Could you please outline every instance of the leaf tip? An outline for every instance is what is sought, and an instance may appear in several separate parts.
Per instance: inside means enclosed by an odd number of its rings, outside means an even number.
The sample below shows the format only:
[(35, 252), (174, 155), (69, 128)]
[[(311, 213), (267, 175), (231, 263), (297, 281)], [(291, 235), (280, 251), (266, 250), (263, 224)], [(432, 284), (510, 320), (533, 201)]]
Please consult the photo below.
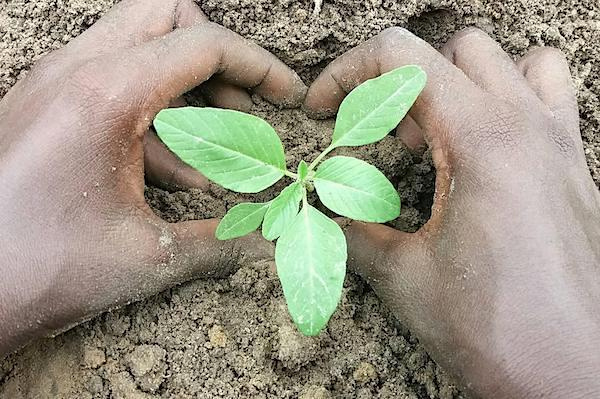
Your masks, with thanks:
[(298, 167), (298, 171), (297, 172), (300, 180), (304, 180), (307, 176), (308, 172), (308, 164), (303, 160), (301, 160)]
[(264, 238), (269, 241), (273, 241), (279, 237), (278, 235), (271, 233), (273, 232), (269, 229), (265, 229), (263, 225), (262, 234), (263, 238)]
[(314, 326), (299, 325), (298, 328), (301, 333), (306, 336), (313, 337), (318, 336), (323, 329), (324, 325), (318, 328), (312, 327)]
[(215, 232), (215, 236), (218, 240), (223, 241), (228, 240), (228, 239), (227, 235), (223, 233), (222, 222), (221, 220)]

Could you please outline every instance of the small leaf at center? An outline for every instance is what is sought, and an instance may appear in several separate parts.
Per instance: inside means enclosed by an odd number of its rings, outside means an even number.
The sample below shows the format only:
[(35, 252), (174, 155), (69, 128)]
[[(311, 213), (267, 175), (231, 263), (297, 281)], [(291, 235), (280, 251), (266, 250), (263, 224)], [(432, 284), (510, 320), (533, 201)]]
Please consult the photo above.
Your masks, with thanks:
[(299, 182), (294, 182), (283, 190), (272, 202), (267, 211), (264, 220), (262, 231), (263, 236), (268, 240), (273, 240), (277, 238), (290, 226), (298, 212), (300, 202), (304, 193), (304, 189)]
[(304, 180), (308, 174), (308, 164), (303, 160), (300, 161), (298, 168), (298, 176), (300, 180)]

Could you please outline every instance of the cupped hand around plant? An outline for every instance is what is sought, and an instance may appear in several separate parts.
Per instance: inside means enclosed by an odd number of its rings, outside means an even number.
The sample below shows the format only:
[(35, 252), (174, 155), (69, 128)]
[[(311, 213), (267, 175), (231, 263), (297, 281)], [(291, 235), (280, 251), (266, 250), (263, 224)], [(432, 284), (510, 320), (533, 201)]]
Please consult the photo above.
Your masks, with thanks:
[(204, 178), (178, 160), (151, 135), (144, 138), (155, 114), (183, 93), (199, 85), (213, 105), (245, 109), (251, 104), (247, 88), (280, 105), (299, 106), (307, 89), (297, 75), (266, 51), (219, 26), (209, 23), (192, 0), (124, 0), (92, 27), (65, 47), (43, 58), (0, 102), (0, 273), (0, 356), (35, 337), (55, 332), (102, 311), (152, 294), (191, 278), (224, 273), (243, 256), (248, 259), (272, 256), (272, 247), (255, 235), (233, 242), (219, 242), (214, 237), (218, 221), (211, 220), (170, 224), (155, 216), (144, 200), (144, 169), (150, 178), (169, 184), (200, 187), (207, 183)]
[(439, 52), (404, 29), (392, 28), (339, 58), (326, 68), (309, 90), (305, 106), (317, 114), (332, 114), (348, 92), (361, 82), (405, 64), (420, 64), (429, 76), (428, 84), (409, 114), (413, 121), (398, 133), (416, 144), (421, 133), (431, 149), (437, 172), (435, 201), (430, 221), (416, 234), (401, 233), (385, 226), (354, 222), (347, 231), (350, 264), (364, 275), (388, 306), (416, 333), (437, 361), (459, 376), (466, 387), (485, 398), (584, 398), (600, 396), (600, 196), (587, 168), (580, 135), (577, 103), (566, 60), (559, 51), (548, 48), (535, 49), (515, 62), (486, 34), (473, 28), (459, 33)]

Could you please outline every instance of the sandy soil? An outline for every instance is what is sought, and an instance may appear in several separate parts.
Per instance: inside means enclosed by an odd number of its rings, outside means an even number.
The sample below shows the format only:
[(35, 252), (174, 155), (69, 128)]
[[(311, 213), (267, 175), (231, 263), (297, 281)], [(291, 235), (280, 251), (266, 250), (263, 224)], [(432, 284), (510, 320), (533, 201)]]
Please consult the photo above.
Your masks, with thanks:
[[(0, 398), (306, 398), (457, 398), (463, 396), (452, 381), (429, 357), (406, 328), (386, 311), (369, 288), (355, 276), (348, 276), (341, 305), (324, 333), (317, 338), (301, 337), (290, 323), (272, 262), (245, 265), (227, 280), (195, 281), (163, 293), (148, 300), (101, 316), (54, 339), (39, 341), (0, 362)], [(330, 60), (387, 27), (396, 25), (408, 27), (437, 46), (456, 30), (472, 24), (490, 32), (515, 58), (531, 47), (544, 44), (559, 47), (567, 54), (579, 92), (582, 132), (590, 169), (600, 187), (600, 6), (596, 0), (509, 0), (505, 1), (433, 0), (325, 0), (319, 19), (311, 19), (312, 0), (204, 0), (202, 7), (211, 19), (259, 43), (297, 70), (308, 84)], [(60, 47), (89, 26), (113, 4), (114, 0), (0, 0), (0, 98), (22, 76), (39, 56)], [(393, 224), (401, 230), (414, 231), (427, 219), (432, 196), (434, 173), (429, 159), (411, 155), (392, 135), (381, 142), (351, 153), (376, 165), (396, 184), (403, 200), (403, 215)], [(279, 111), (257, 97), (253, 112), (272, 123), (281, 136), (289, 156), (288, 163), (295, 166), (300, 158), (311, 158), (327, 144), (333, 122), (311, 120), (300, 110)], [(172, 193), (148, 187), (146, 196), (158, 214), (170, 221), (222, 216), (228, 208), (245, 198), (212, 185), (207, 192), (195, 191)], [(273, 190), (260, 194), (266, 199), (273, 196)]]

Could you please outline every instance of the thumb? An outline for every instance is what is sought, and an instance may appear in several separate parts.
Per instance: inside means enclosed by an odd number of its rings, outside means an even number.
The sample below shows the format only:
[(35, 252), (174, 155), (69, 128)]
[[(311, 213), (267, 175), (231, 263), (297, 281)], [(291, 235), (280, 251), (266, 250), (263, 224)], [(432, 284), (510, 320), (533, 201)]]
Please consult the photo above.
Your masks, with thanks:
[(219, 219), (207, 219), (209, 220), (181, 222), (169, 225), (172, 236), (171, 255), (171, 263), (178, 272), (178, 278), (184, 281), (189, 278), (208, 277), (222, 277), (232, 273), (243, 263), (274, 259), (274, 248), (272, 243), (263, 239), (261, 235), (255, 232), (246, 236), (237, 239), (221, 241), (216, 238), (215, 232), (220, 221)]
[(75, 291), (71, 294), (65, 294), (70, 306), (60, 320), (56, 320), (49, 331), (54, 331), (62, 324), (72, 324), (74, 320), (80, 320), (94, 316), (103, 311), (143, 299), (190, 280), (205, 277), (221, 277), (233, 272), (241, 264), (248, 262), (268, 261), (274, 258), (274, 250), (272, 244), (255, 233), (236, 240), (220, 241), (215, 238), (215, 233), (219, 220), (215, 219), (170, 224), (153, 215), (149, 218), (145, 215), (142, 221), (125, 222), (116, 230), (113, 225), (102, 228), (105, 240), (99, 240), (93, 257), (83, 263), (86, 267), (74, 278), (80, 284), (66, 287), (65, 292)]
[(353, 221), (343, 229), (347, 239), (349, 255), (348, 262), (350, 270), (357, 273), (367, 281), (386, 305), (398, 316), (404, 320), (414, 320), (413, 315), (418, 315), (429, 295), (432, 280), (433, 265), (426, 241), (422, 233), (405, 233), (383, 225)]
[[(214, 219), (169, 223), (154, 217), (151, 222), (142, 223), (135, 244), (138, 256), (133, 256), (120, 280), (113, 285), (122, 287), (124, 294), (119, 296), (127, 301), (138, 300), (163, 291), (175, 285), (199, 278), (223, 277), (236, 271), (241, 264), (274, 259), (274, 246), (256, 233), (238, 239), (222, 241), (216, 239), (215, 232), (220, 220)], [(119, 303), (124, 301), (115, 299), (114, 303)]]

